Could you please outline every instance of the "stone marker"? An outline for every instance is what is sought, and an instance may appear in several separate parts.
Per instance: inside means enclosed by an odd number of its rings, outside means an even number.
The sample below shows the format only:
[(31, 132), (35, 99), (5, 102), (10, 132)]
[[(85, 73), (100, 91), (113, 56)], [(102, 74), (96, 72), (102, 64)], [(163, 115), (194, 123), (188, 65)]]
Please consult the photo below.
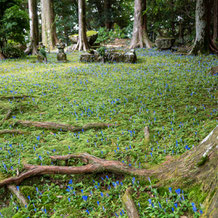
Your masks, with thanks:
[(166, 37), (160, 37), (162, 38), (157, 38), (155, 42), (155, 44), (159, 50), (164, 50), (171, 49), (175, 41), (175, 40), (174, 38)]
[(106, 50), (104, 56), (100, 55), (97, 51), (85, 52), (84, 53), (80, 55), (80, 61), (83, 62), (115, 62), (134, 63), (137, 61), (137, 57), (134, 49), (133, 49), (125, 51), (126, 50)]
[(37, 57), (38, 61), (41, 62), (45, 61), (47, 64), (47, 57), (45, 47), (42, 42), (40, 42), (37, 48), (38, 52)]
[(64, 51), (65, 45), (61, 39), (58, 45), (57, 43), (58, 52), (57, 56), (57, 60), (63, 62), (67, 62), (67, 57)]

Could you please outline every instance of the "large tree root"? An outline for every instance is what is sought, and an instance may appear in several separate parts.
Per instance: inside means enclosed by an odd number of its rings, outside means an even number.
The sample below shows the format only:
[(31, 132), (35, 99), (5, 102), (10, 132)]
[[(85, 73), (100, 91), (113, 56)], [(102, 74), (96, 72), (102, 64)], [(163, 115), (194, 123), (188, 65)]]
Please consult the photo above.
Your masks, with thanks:
[(75, 155), (57, 156), (52, 156), (51, 159), (54, 160), (68, 160), (72, 158), (76, 159), (80, 159), (84, 162), (89, 164), (82, 166), (52, 166), (32, 165), (26, 164), (24, 165), (24, 169), (28, 171), (25, 172), (20, 174), (19, 176), (15, 177), (11, 177), (7, 179), (0, 181), (0, 187), (11, 184), (18, 184), (22, 182), (23, 180), (33, 176), (39, 175), (50, 174), (87, 174), (105, 172), (105, 171), (114, 173), (119, 174), (125, 174), (143, 176), (149, 176), (156, 173), (154, 172), (156, 171), (151, 170), (132, 168), (125, 164), (119, 161), (107, 160), (101, 159), (86, 153), (82, 153), (84, 154)]
[(129, 218), (139, 218), (138, 212), (137, 210), (134, 202), (131, 195), (132, 189), (130, 188), (128, 188), (125, 193), (122, 199), (124, 204), (126, 208), (127, 214)]
[(7, 187), (17, 198), (22, 206), (27, 206), (28, 202), (27, 204), (27, 201), (21, 192), (18, 190), (17, 189), (15, 185), (8, 185)]
[(11, 129), (13, 130), (6, 129), (4, 130), (0, 130), (0, 135), (7, 134), (24, 134), (27, 133), (21, 130)]
[(15, 123), (28, 127), (35, 127), (49, 129), (57, 130), (68, 131), (74, 132), (92, 129), (100, 129), (109, 127), (114, 126), (115, 126), (114, 124), (98, 123), (87, 124), (81, 127), (77, 127), (66, 124), (62, 124), (51, 122), (43, 122), (29, 121), (25, 121), (19, 120)]

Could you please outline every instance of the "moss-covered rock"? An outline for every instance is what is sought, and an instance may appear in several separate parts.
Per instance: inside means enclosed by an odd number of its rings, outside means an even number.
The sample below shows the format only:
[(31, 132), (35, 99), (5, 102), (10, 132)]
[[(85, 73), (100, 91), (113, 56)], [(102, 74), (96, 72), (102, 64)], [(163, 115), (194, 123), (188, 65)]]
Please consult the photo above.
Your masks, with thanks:
[[(92, 45), (90, 46), (94, 45), (94, 44), (98, 37), (98, 32), (91, 30), (92, 31), (88, 31), (86, 32), (87, 38), (89, 45)], [(73, 34), (75, 35), (72, 35), (69, 37), (73, 44), (76, 44), (78, 40), (78, 34)]]

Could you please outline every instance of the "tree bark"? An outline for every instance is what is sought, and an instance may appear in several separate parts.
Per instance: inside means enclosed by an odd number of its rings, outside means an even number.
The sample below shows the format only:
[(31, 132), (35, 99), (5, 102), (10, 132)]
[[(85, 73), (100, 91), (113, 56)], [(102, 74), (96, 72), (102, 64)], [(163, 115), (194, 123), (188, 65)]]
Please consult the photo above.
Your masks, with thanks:
[(0, 51), (0, 60), (4, 60), (5, 58), (5, 57)]
[(54, 49), (58, 41), (56, 33), (55, 17), (54, 12), (53, 4), (53, 0), (41, 0), (42, 21), (42, 43), (50, 50)]
[(214, 7), (213, 22), (213, 40), (215, 44), (218, 39), (218, 0), (214, 0)]
[(139, 218), (138, 212), (136, 208), (135, 204), (132, 198), (131, 193), (133, 190), (130, 188), (128, 188), (125, 193), (122, 199), (124, 204), (125, 205), (128, 217), (129, 218)]
[(73, 49), (74, 50), (80, 50), (78, 51), (85, 50), (83, 51), (89, 50), (89, 47), (86, 32), (86, 18), (85, 20), (86, 15), (85, 4), (85, 0), (78, 0), (78, 6), (79, 22), (79, 36), (78, 41), (76, 45)]
[(104, 0), (104, 10), (105, 22), (105, 26), (109, 31), (112, 27), (112, 24), (110, 20), (111, 7), (111, 3), (110, 0)]
[(25, 52), (28, 53), (37, 54), (37, 47), (39, 40), (39, 31), (38, 22), (37, 5), (37, 0), (28, 0), (29, 17), (30, 21), (30, 45)]
[(143, 16), (143, 13), (146, 9), (146, 0), (135, 0), (134, 13), (134, 19), (133, 34), (130, 46), (130, 48), (134, 48), (138, 47), (142, 48), (144, 47), (151, 48), (152, 46), (152, 44), (148, 37), (147, 28), (147, 17), (145, 13)]
[(209, 4), (208, 0), (197, 0), (196, 5), (195, 20), (196, 18), (196, 35), (194, 45), (190, 53), (191, 54), (197, 55), (198, 54), (209, 54), (210, 50), (210, 23), (209, 19), (210, 9), (210, 2)]

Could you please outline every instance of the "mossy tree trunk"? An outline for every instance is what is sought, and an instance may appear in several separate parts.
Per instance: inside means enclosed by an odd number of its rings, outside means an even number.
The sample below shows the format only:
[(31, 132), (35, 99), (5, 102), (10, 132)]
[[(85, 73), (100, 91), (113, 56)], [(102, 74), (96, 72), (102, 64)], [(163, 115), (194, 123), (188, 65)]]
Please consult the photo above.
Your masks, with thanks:
[(134, 17), (133, 34), (132, 39), (130, 44), (130, 48), (134, 48), (138, 47), (142, 48), (144, 47), (151, 48), (152, 46), (152, 44), (150, 40), (149, 39), (147, 31), (147, 18), (146, 14), (142, 14), (145, 12), (146, 8), (146, 0), (135, 0), (134, 13)]
[(74, 50), (80, 50), (78, 51), (85, 50), (83, 51), (89, 50), (89, 47), (86, 32), (86, 5), (85, 0), (78, 0), (78, 6), (79, 22), (79, 34), (78, 41), (76, 45), (73, 49)]
[(197, 0), (196, 5), (195, 17), (196, 27), (196, 35), (194, 45), (190, 53), (191, 54), (197, 55), (198, 54), (209, 54), (210, 50), (211, 52), (210, 45), (210, 12), (211, 8), (210, 5), (210, 0)]
[(46, 47), (50, 49), (54, 49), (58, 41), (56, 33), (56, 29), (54, 11), (53, 4), (53, 0), (41, 0), (42, 22), (42, 42)]

